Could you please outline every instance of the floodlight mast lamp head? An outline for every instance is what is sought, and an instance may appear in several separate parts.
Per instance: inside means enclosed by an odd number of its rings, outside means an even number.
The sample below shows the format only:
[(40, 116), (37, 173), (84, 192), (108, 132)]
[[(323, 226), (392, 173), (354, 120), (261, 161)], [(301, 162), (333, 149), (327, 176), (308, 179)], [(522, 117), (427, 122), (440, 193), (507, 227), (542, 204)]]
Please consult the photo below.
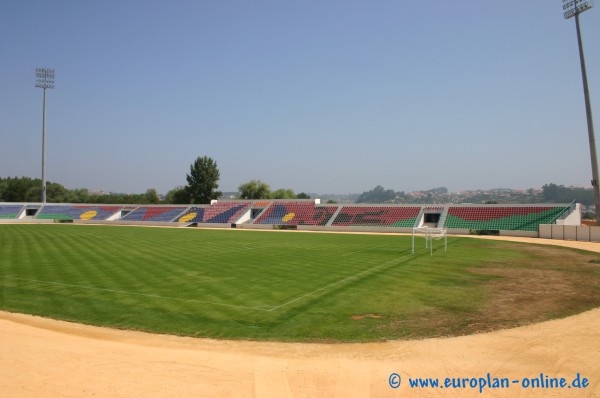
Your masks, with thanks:
[(47, 68), (36, 68), (36, 80), (35, 87), (46, 89), (54, 89), (55, 69)]
[(42, 143), (42, 175), (41, 198), (41, 203), (46, 204), (46, 89), (54, 89), (55, 69), (49, 68), (36, 68), (36, 78), (35, 87), (42, 88), (43, 90), (43, 120)]
[(565, 19), (569, 19), (576, 15), (577, 15), (587, 10), (592, 8), (594, 4), (592, 0), (563, 0), (563, 14)]

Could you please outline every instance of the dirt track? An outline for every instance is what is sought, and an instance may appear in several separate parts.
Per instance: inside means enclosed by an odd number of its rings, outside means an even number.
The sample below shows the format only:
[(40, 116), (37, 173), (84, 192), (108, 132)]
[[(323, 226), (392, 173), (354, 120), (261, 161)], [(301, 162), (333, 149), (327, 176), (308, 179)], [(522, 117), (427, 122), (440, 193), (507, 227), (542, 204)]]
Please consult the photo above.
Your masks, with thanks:
[[(332, 397), (509, 397), (600, 397), (600, 308), (572, 317), (504, 331), (454, 338), (362, 344), (295, 344), (223, 341), (176, 337), (94, 327), (17, 314), (0, 312), (0, 397)], [(564, 376), (568, 384), (579, 373), (590, 381), (585, 389), (527, 389), (512, 383), (508, 389), (468, 389), (410, 389), (408, 377), (485, 378), (489, 372), (491, 377), (515, 379)], [(600, 252), (600, 244), (520, 239), (514, 240), (556, 244)], [(387, 380), (394, 371), (402, 377), (400, 388), (392, 389)]]

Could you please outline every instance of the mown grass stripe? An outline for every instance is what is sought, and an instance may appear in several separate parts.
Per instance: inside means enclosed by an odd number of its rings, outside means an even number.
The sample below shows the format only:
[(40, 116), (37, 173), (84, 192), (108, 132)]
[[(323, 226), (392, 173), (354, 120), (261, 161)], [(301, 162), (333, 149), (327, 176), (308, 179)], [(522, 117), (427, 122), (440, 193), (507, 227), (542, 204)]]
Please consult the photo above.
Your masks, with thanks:
[(191, 302), (221, 306), (254, 310), (267, 311), (269, 308), (253, 307), (243, 306), (231, 304), (202, 301), (200, 300), (164, 296), (153, 294), (139, 293), (135, 292), (110, 289), (79, 285), (58, 282), (46, 281), (22, 278), (11, 276), (3, 275), (2, 278), (23, 281), (33, 283), (56, 286), (71, 287), (81, 289), (114, 293), (138, 296), (169, 300), (174, 300), (187, 302)]

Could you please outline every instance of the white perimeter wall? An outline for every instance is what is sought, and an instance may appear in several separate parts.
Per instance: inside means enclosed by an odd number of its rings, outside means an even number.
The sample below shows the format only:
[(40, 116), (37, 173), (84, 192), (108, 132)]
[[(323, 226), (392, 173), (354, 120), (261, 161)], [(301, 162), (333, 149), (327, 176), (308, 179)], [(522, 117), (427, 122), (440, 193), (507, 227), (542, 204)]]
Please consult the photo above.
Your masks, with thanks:
[(544, 224), (539, 226), (539, 237), (547, 239), (567, 240), (591, 242), (600, 242), (600, 226), (587, 226), (565, 225)]

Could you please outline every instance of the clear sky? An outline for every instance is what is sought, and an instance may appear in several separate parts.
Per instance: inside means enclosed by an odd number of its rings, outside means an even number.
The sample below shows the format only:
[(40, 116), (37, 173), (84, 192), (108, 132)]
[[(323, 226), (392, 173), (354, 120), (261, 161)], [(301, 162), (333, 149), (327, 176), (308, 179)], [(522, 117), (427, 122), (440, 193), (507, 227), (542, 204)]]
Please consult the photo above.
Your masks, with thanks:
[[(184, 183), (191, 163), (199, 156), (212, 156), (221, 170), (220, 191), (235, 191), (240, 184), (257, 178), (274, 188), (290, 188), (297, 192), (336, 193), (363, 192), (381, 184), (387, 189), (409, 191), (444, 186), (451, 190), (539, 187), (546, 183), (588, 186), (591, 175), (589, 146), (574, 19), (563, 20), (561, 0), (441, 0), (419, 1), (393, 0), (144, 0), (94, 1), (0, 0), (0, 176), (41, 177), (42, 89), (34, 87), (36, 66), (56, 68), (56, 89), (47, 92), (47, 178), (68, 187), (139, 193), (155, 187), (160, 194)], [(580, 15), (597, 135), (600, 131), (600, 5)]]

